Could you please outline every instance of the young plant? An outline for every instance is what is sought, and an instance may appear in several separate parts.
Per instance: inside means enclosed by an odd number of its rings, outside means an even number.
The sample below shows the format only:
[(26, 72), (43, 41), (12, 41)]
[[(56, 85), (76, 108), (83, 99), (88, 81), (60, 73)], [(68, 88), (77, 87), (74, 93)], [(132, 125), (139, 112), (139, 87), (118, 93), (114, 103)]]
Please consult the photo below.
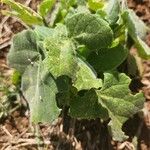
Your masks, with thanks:
[[(131, 45), (135, 45), (138, 50), (138, 56), (145, 59), (150, 59), (150, 49), (143, 40), (148, 29), (142, 21), (137, 17), (135, 13), (117, 0), (102, 1), (88, 0), (77, 1), (63, 0), (57, 4), (54, 0), (44, 0), (40, 5), (37, 13), (22, 5), (11, 0), (3, 0), (1, 1), (11, 6), (13, 11), (8, 13), (18, 17), (28, 24), (34, 27), (31, 29), (25, 30), (14, 36), (10, 50), (7, 58), (9, 65), (19, 71), (22, 77), (21, 82), (21, 89), (29, 103), (31, 116), (31, 122), (37, 123), (42, 122), (51, 122), (59, 116), (61, 110), (65, 107), (70, 108), (68, 113), (72, 118), (83, 119), (94, 119), (99, 118), (104, 121), (105, 121), (111, 118), (109, 124), (112, 137), (116, 140), (121, 141), (125, 140), (127, 137), (122, 130), (122, 126), (126, 120), (142, 109), (144, 101), (143, 94), (140, 92), (135, 94), (128, 88), (132, 80), (124, 73), (117, 70), (130, 55), (129, 52)], [(49, 12), (56, 17), (52, 17), (53, 26), (50, 27), (49, 20), (46, 19)], [(54, 6), (59, 4), (59, 8), (54, 8)], [(129, 39), (132, 39), (132, 43), (129, 43)]]

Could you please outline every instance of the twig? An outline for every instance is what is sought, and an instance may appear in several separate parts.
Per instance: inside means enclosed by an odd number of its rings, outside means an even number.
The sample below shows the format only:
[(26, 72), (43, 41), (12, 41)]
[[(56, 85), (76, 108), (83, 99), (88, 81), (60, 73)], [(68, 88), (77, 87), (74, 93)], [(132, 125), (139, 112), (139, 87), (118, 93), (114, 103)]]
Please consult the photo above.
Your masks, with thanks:
[(17, 141), (13, 141), (10, 143), (16, 145), (12, 147), (15, 148), (17, 148), (22, 147), (34, 145), (38, 146), (38, 145), (42, 146), (43, 145), (50, 145), (51, 143), (51, 142), (47, 140), (38, 142), (36, 139), (20, 139)]
[[(14, 149), (12, 150), (19, 148), (19, 147), (32, 146), (30, 145), (34, 146), (32, 145), (36, 146), (41, 145), (39, 146), (45, 145), (49, 145), (52, 143), (50, 141), (46, 140), (38, 142), (36, 139), (26, 139), (20, 138), (22, 139), (18, 139), (13, 141), (13, 140), (8, 143), (7, 144), (3, 146), (1, 150), (4, 150), (9, 149), (7, 150)], [(15, 146), (12, 146), (13, 145)]]
[(1, 45), (0, 46), (0, 50), (7, 47), (11, 44), (11, 41), (9, 39), (8, 41)]
[(1, 150), (5, 150), (9, 148), (6, 148), (10, 146), (10, 143), (6, 143), (1, 149)]
[(2, 127), (2, 128), (5, 133), (12, 139), (13, 137), (8, 130), (7, 130), (5, 126)]
[(0, 33), (1, 33), (3, 28), (3, 24), (9, 19), (9, 16), (5, 16), (0, 24)]
[(17, 106), (10, 110), (9, 113), (10, 114), (11, 114), (15, 111), (21, 106), (19, 105), (17, 105)]
[(4, 28), (6, 32), (11, 33), (12, 33), (12, 32), (7, 22), (4, 24)]
[[(9, 36), (11, 35), (7, 33), (6, 32), (5, 38), (0, 41), (0, 45), (1, 45), (10, 40), (10, 37), (8, 37)], [(0, 38), (2, 38), (1, 36)], [(3, 35), (2, 34), (2, 36), (3, 36)], [(7, 37), (6, 36), (7, 34)]]
[[(6, 38), (7, 36), (7, 39), (9, 35), (10, 36), (12, 33), (9, 31), (10, 32), (6, 31), (0, 35), (0, 42), (1, 40), (0, 44), (3, 44), (4, 43), (4, 39), (3, 41), (2, 38)], [(9, 38), (9, 39), (10, 39), (11, 38)]]
[(20, 138), (25, 134), (26, 134), (29, 129), (29, 127), (23, 131), (18, 137), (18, 140)]
[(118, 148), (118, 150), (122, 150), (126, 148), (130, 150), (135, 150), (134, 145), (132, 143), (125, 141), (125, 142), (121, 144)]

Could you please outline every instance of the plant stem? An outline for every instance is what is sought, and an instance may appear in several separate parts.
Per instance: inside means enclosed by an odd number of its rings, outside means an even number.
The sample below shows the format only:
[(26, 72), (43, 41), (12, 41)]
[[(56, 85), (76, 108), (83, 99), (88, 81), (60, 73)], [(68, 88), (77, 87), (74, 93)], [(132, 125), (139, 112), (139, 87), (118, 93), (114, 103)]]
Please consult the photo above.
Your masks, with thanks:
[(65, 106), (64, 106), (62, 110), (62, 114), (63, 128), (63, 132), (67, 134), (69, 129), (69, 119), (70, 121), (68, 114), (69, 107)]
[(37, 144), (38, 150), (42, 150), (40, 146), (41, 139), (40, 138), (39, 125), (37, 123), (35, 126), (35, 133)]
[(105, 149), (109, 150), (112, 150), (113, 148), (111, 144), (111, 139), (108, 129), (108, 125), (109, 121), (102, 123), (100, 137), (101, 144), (100, 145), (101, 150), (107, 150)]

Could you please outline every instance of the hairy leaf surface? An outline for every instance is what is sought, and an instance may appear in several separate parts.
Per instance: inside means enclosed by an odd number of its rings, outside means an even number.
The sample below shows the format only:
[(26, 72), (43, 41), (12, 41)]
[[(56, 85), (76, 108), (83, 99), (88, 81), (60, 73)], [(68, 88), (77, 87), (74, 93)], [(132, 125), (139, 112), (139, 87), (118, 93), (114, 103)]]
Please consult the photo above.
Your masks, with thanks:
[(136, 113), (142, 108), (144, 101), (144, 99), (143, 94), (139, 93), (135, 95), (131, 94), (131, 92), (129, 88), (129, 85), (131, 81), (129, 77), (122, 73), (121, 74), (115, 73), (105, 73), (104, 76), (104, 81), (102, 89), (98, 91), (97, 92), (99, 99), (99, 103), (109, 111), (109, 115), (111, 118), (112, 119), (109, 125), (112, 127), (112, 135), (115, 140), (123, 141), (126, 137), (122, 131), (122, 126), (125, 121), (130, 117)]
[(90, 90), (85, 92), (83, 96), (79, 96), (79, 95), (73, 99), (72, 99), (70, 103), (71, 103), (70, 108), (70, 115), (75, 118), (86, 119), (104, 118), (106, 119), (110, 116), (108, 116), (108, 110), (103, 107), (102, 106), (99, 102), (98, 104), (98, 97), (94, 89), (92, 89)]
[(124, 20), (125, 24), (126, 23), (129, 35), (131, 36), (134, 41), (136, 46), (137, 46), (138, 50), (138, 52), (139, 56), (145, 59), (149, 59), (150, 57), (150, 48), (146, 44), (143, 40), (142, 42), (143, 36), (144, 38), (147, 32), (147, 28), (145, 24), (140, 20), (132, 10), (126, 10), (122, 16)]
[(29, 30), (26, 30), (14, 36), (12, 45), (9, 53), (7, 57), (9, 65), (14, 68), (23, 73), (27, 66), (31, 64), (33, 62), (38, 60), (40, 56), (40, 54), (37, 45), (36, 40), (36, 36), (33, 31)]
[(57, 92), (56, 98), (58, 103), (58, 107), (63, 108), (65, 106), (70, 106), (70, 102), (74, 97), (77, 93), (77, 89), (72, 86), (72, 82), (71, 78), (70, 78), (67, 76), (63, 75), (63, 76), (58, 77), (56, 81), (58, 89), (58, 94)]
[(35, 29), (34, 30), (37, 35), (38, 39), (43, 41), (44, 39), (50, 37), (48, 36), (53, 36), (54, 34), (54, 29), (43, 26), (35, 26)]
[(133, 38), (136, 38), (137, 36), (142, 39), (144, 39), (148, 30), (148, 29), (143, 21), (137, 16), (133, 10), (127, 9), (129, 10), (126, 10), (123, 14), (123, 18), (128, 27), (129, 33)]
[(68, 36), (68, 32), (65, 25), (64, 25), (60, 23), (58, 24), (57, 24), (55, 28), (51, 28), (43, 26), (36, 26), (34, 30), (37, 35), (38, 38), (43, 41), (47, 38), (52, 37), (52, 38), (56, 38), (58, 41), (58, 39), (62, 40), (67, 38)]
[(71, 37), (72, 37), (76, 40), (81, 44), (83, 44), (87, 46), (90, 50), (93, 50), (101, 48), (105, 48), (111, 45), (113, 38), (113, 33), (107, 22), (99, 17), (98, 15), (94, 15), (89, 13), (78, 13), (69, 18), (67, 18), (66, 24), (69, 31)]
[(117, 47), (102, 49), (97, 52), (98, 53), (94, 52), (90, 55), (89, 55), (88, 59), (87, 59), (90, 64), (99, 72), (111, 70), (116, 68), (125, 60), (127, 56), (128, 50), (123, 47), (123, 46), (119, 44), (119, 45), (115, 46)]
[(56, 38), (60, 37), (62, 39), (66, 39), (68, 36), (68, 32), (66, 26), (60, 23), (56, 25), (55, 30), (55, 36)]
[(106, 11), (107, 15), (107, 17), (106, 17), (111, 25), (116, 23), (119, 18), (120, 7), (119, 0), (108, 0), (108, 3), (107, 1), (106, 5), (104, 9)]
[(54, 76), (55, 77), (61, 76), (62, 75), (66, 75), (70, 77), (70, 78), (74, 78), (75, 73), (77, 69), (77, 60), (76, 58), (74, 46), (72, 42), (68, 40), (60, 40), (56, 38), (48, 38), (45, 42), (45, 48), (49, 49), (48, 50), (47, 58), (44, 61), (48, 69)]
[(22, 90), (25, 97), (28, 100), (30, 109), (31, 117), (31, 121), (35, 123), (44, 122), (51, 122), (58, 117), (59, 113), (59, 110), (56, 104), (56, 99), (57, 87), (55, 82), (53, 78), (50, 73), (49, 73), (45, 70), (44, 65), (39, 63), (39, 64), (36, 63), (33, 65), (28, 66), (22, 77)]
[(75, 79), (74, 85), (79, 91), (82, 90), (88, 90), (92, 88), (98, 88), (102, 86), (102, 80), (97, 78), (97, 76), (95, 72), (88, 63), (84, 61), (79, 58), (78, 59), (78, 64), (79, 68), (76, 75), (76, 81)]

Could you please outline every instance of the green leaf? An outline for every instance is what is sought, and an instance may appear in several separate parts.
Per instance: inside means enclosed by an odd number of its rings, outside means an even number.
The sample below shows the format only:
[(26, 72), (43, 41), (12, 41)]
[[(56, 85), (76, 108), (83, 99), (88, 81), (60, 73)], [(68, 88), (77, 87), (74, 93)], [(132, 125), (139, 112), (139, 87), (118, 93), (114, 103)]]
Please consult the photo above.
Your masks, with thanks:
[(71, 97), (71, 93), (72, 83), (71, 79), (67, 76), (62, 75), (64, 76), (59, 76), (56, 81), (59, 93), (57, 93), (57, 96), (56, 96), (58, 104), (59, 107), (63, 108), (63, 106), (69, 106), (70, 101)]
[(126, 63), (127, 67), (126, 69), (128, 70), (126, 70), (127, 72), (130, 77), (135, 77), (139, 75), (139, 70), (138, 69), (140, 68), (137, 68), (141, 66), (139, 64), (138, 66), (137, 60), (139, 57), (138, 56), (129, 54), (127, 58), (127, 65)]
[(59, 91), (56, 96), (58, 107), (63, 108), (65, 106), (70, 106), (70, 101), (75, 97), (73, 96), (77, 95), (77, 89), (72, 86), (72, 80), (67, 76), (61, 76), (57, 78), (56, 83), (57, 83), (58, 91)]
[(13, 11), (4, 11), (2, 12), (6, 15), (10, 15), (15, 16), (20, 19), (24, 22), (29, 25), (34, 25), (39, 24), (37, 25), (42, 25), (43, 23), (42, 17), (30, 8), (25, 6), (22, 4), (18, 3), (13, 0), (0, 0), (4, 3), (10, 6), (12, 10)]
[(8, 63), (11, 67), (16, 69), (17, 70), (21, 73), (23, 73), (27, 66), (36, 61), (39, 60), (40, 54), (38, 49), (36, 40), (36, 36), (33, 31), (29, 30), (24, 30), (26, 31), (23, 31), (14, 36), (12, 45), (7, 57)]
[(56, 35), (53, 35), (57, 38), (60, 38), (60, 40), (68, 38), (68, 32), (66, 26), (60, 23), (58, 23), (55, 28), (55, 33), (54, 34)]
[(104, 4), (104, 0), (88, 0), (88, 6), (91, 10), (96, 11), (101, 8), (103, 8)]
[(138, 52), (141, 57), (146, 59), (150, 59), (150, 47), (143, 41), (138, 37), (137, 38), (135, 46), (138, 48)]
[(106, 19), (107, 14), (106, 13), (103, 9), (100, 9), (96, 11), (96, 14), (99, 15), (102, 19)]
[(115, 140), (119, 141), (123, 141), (126, 137), (122, 131), (122, 126), (125, 121), (130, 117), (131, 117), (136, 113), (141, 110), (143, 106), (144, 100), (143, 94), (139, 93), (134, 95), (132, 94), (129, 88), (129, 85), (131, 81), (129, 77), (124, 74), (123, 73), (119, 74), (116, 72), (114, 73), (105, 73), (104, 76), (104, 81), (102, 89), (98, 91), (97, 92), (99, 99), (99, 103), (109, 111), (109, 115), (111, 118), (112, 119), (109, 125), (111, 126), (112, 130), (112, 135)]
[(113, 33), (107, 22), (102, 19), (97, 15), (90, 14), (86, 13), (78, 13), (69, 18), (67, 18), (66, 23), (67, 27), (69, 31), (70, 36), (74, 38), (76, 40), (81, 44), (83, 44), (87, 46), (90, 50), (100, 49), (101, 48), (105, 48), (111, 45), (113, 38)]
[(53, 75), (55, 77), (61, 76), (62, 75), (66, 75), (71, 78), (74, 78), (75, 73), (77, 69), (77, 61), (75, 52), (75, 48), (72, 42), (68, 40), (61, 40), (58, 38), (47, 38), (45, 42), (45, 47), (48, 51), (48, 53), (46, 59), (44, 61), (48, 69)]
[(90, 55), (89, 56), (87, 60), (95, 69), (97, 72), (101, 72), (115, 69), (116, 68), (126, 59), (128, 52), (128, 50), (123, 47), (123, 46), (119, 44), (119, 45), (116, 46), (116, 47), (104, 49), (99, 50), (96, 54), (96, 52), (94, 52)]
[(86, 5), (86, 1), (88, 0), (77, 0), (77, 5), (80, 6), (85, 6)]
[(119, 0), (108, 0), (108, 3), (107, 1), (106, 5), (104, 9), (107, 14), (106, 20), (107, 19), (111, 25), (115, 24), (119, 18), (120, 8)]
[(122, 16), (123, 19), (126, 24), (128, 30), (128, 34), (131, 36), (134, 41), (136, 46), (137, 46), (138, 50), (138, 52), (139, 56), (145, 59), (149, 59), (150, 57), (150, 49), (147, 44), (143, 41), (142, 40), (145, 36), (148, 30), (148, 29), (144, 23), (139, 19), (133, 11), (128, 9), (128, 10), (125, 11)]
[(91, 89), (91, 90), (84, 92), (86, 93), (82, 96), (78, 96), (74, 97), (70, 103), (70, 114), (73, 118), (86, 119), (104, 118), (106, 119), (109, 117), (108, 114), (107, 108), (106, 110), (99, 102), (98, 104), (98, 97), (94, 89)]
[(122, 16), (124, 20), (125, 24), (126, 23), (128, 30), (129, 33), (132, 38), (135, 39), (138, 37), (142, 39), (144, 39), (147, 33), (148, 29), (144, 22), (137, 16), (133, 10), (128, 9), (128, 10), (125, 11)]
[(45, 17), (48, 13), (49, 12), (51, 11), (56, 2), (56, 0), (43, 0), (38, 7), (38, 11), (41, 16)]
[(43, 41), (47, 38), (51, 37), (59, 39), (66, 39), (68, 37), (68, 33), (65, 25), (64, 25), (60, 23), (58, 23), (55, 28), (51, 28), (43, 26), (35, 26), (35, 29), (34, 30), (38, 38), (38, 39)]
[(59, 113), (59, 110), (56, 104), (56, 99), (57, 87), (55, 82), (52, 76), (46, 70), (43, 64), (44, 63), (39, 62), (39, 64), (36, 63), (33, 65), (28, 66), (22, 77), (22, 90), (25, 97), (28, 100), (30, 109), (31, 117), (31, 122), (37, 123), (42, 122), (51, 122), (58, 117)]
[(14, 84), (16, 86), (20, 85), (21, 81), (21, 76), (20, 72), (19, 72), (15, 70), (13, 73), (12, 77), (11, 75), (12, 84)]
[[(90, 13), (90, 10), (85, 6), (87, 5), (78, 5), (78, 6), (75, 10), (74, 14), (77, 13)], [(72, 13), (72, 15), (73, 15), (73, 14)], [(70, 14), (70, 16), (71, 16), (71, 15)]]
[(79, 90), (77, 91), (84, 90), (88, 90), (92, 88), (97, 88), (97, 89), (101, 87), (102, 85), (102, 80), (97, 78), (97, 76), (93, 69), (92, 68), (88, 63), (84, 61), (79, 58), (78, 59), (78, 64), (79, 68), (76, 74), (76, 79), (74, 83), (74, 86)]
[(48, 36), (53, 36), (54, 32), (54, 29), (43, 26), (35, 26), (35, 29), (34, 30), (37, 35), (38, 39), (43, 41), (44, 39), (50, 37)]
[(61, 0), (61, 4), (63, 8), (68, 10), (70, 7), (75, 5), (76, 4), (76, 0)]

